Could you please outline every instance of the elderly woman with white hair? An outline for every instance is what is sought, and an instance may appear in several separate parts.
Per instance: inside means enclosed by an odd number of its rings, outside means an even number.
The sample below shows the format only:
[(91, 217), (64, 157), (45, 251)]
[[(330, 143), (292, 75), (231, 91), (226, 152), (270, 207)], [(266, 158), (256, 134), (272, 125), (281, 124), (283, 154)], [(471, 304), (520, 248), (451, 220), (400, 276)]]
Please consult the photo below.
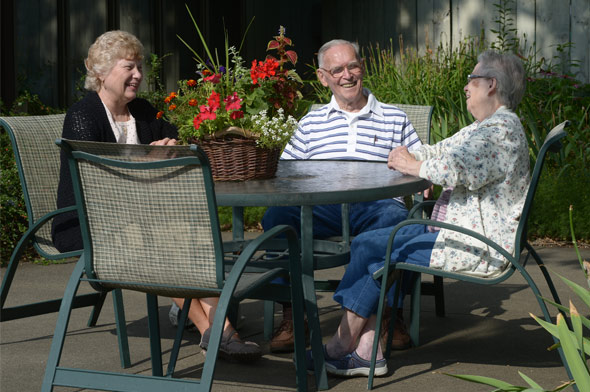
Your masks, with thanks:
[[(124, 31), (110, 31), (99, 36), (89, 49), (85, 63), (87, 71), (85, 82), (85, 88), (90, 91), (82, 100), (74, 104), (67, 112), (63, 129), (62, 137), (66, 139), (129, 144), (176, 145), (177, 129), (173, 125), (159, 118), (157, 111), (148, 101), (137, 97), (137, 93), (142, 79), (143, 46), (136, 36)], [(77, 214), (73, 212), (57, 216), (52, 223), (52, 236), (56, 248), (62, 252), (80, 249), (83, 245)], [(260, 347), (254, 342), (242, 341), (227, 319), (219, 352), (221, 358), (248, 362), (261, 357)], [(202, 336), (200, 345), (205, 351), (208, 347), (210, 329), (218, 301), (217, 297), (192, 299), (189, 311), (189, 318), (199, 330)], [(57, 207), (62, 208), (75, 204), (72, 183), (66, 157), (62, 152)], [(174, 298), (174, 303), (181, 306), (184, 299)]]
[[(503, 245), (508, 252), (514, 251), (514, 233), (521, 214), (530, 180), (528, 145), (522, 125), (514, 110), (524, 95), (526, 79), (522, 63), (515, 55), (487, 51), (478, 56), (478, 61), (464, 88), (468, 110), (477, 120), (452, 136), (434, 145), (423, 145), (412, 151), (403, 146), (393, 150), (388, 157), (388, 167), (402, 173), (421, 177), (450, 190), (444, 221), (474, 230)], [(344, 314), (336, 333), (324, 347), (327, 372), (342, 376), (368, 376), (372, 346), (375, 335), (376, 316), (380, 287), (371, 275), (384, 264), (387, 244), (392, 227), (362, 233), (355, 238), (351, 247), (351, 261), (333, 298), (343, 306)], [(494, 276), (507, 267), (507, 260), (475, 239), (450, 230), (431, 231), (424, 225), (409, 225), (400, 229), (394, 240), (391, 262), (404, 262), (481, 276)], [(387, 375), (387, 364), (379, 346), (375, 376)], [(311, 354), (308, 365), (311, 371)]]

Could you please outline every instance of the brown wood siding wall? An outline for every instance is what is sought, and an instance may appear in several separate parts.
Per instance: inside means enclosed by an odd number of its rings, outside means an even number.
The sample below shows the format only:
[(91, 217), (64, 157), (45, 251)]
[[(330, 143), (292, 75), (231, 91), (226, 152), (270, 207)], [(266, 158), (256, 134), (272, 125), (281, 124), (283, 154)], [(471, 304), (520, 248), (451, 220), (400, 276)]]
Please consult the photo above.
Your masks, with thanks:
[[(363, 48), (369, 45), (392, 46), (399, 51), (401, 35), (404, 46), (424, 51), (427, 44), (433, 47), (441, 43), (455, 47), (464, 38), (479, 34), (483, 28), (488, 39), (494, 39), (490, 29), (495, 28), (496, 0), (300, 0), (296, 2), (281, 2), (266, 0), (111, 0), (92, 1), (78, 0), (2, 0), (2, 53), (0, 89), (4, 102), (10, 102), (23, 88), (38, 94), (45, 103), (53, 106), (68, 107), (79, 92), (75, 89), (84, 69), (83, 62), (89, 46), (99, 34), (110, 29), (118, 28), (132, 32), (143, 42), (147, 53), (173, 54), (165, 60), (163, 76), (168, 90), (176, 89), (176, 80), (194, 75), (194, 65), (190, 53), (177, 38), (177, 33), (198, 50), (203, 49), (185, 9), (185, 3), (189, 5), (211, 48), (223, 50), (224, 26), (229, 30), (230, 43), (238, 45), (251, 18), (255, 17), (242, 52), (245, 61), (264, 57), (266, 45), (282, 24), (287, 30), (287, 36), (293, 39), (300, 59), (297, 69), (300, 74), (309, 76), (309, 68), (321, 43), (334, 38), (356, 39)], [(590, 0), (555, 1), (551, 0), (512, 0), (513, 17), (520, 34), (526, 33), (529, 42), (537, 42), (537, 57), (551, 59), (558, 55), (556, 45), (572, 40), (575, 46), (563, 54), (580, 63), (580, 68), (563, 70), (578, 73), (578, 78), (586, 82), (590, 81)]]

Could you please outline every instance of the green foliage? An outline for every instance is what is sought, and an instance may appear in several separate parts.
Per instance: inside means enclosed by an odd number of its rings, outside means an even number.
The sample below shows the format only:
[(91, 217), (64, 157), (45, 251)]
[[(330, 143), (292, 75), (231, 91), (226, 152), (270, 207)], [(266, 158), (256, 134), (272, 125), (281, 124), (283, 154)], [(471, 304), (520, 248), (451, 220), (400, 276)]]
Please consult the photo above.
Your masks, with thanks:
[(568, 212), (567, 205), (573, 205), (577, 212), (574, 218), (574, 225), (580, 239), (587, 240), (590, 236), (590, 195), (588, 191), (588, 184), (590, 184), (590, 172), (586, 171), (579, 167), (572, 166), (567, 169), (564, 175), (558, 176), (558, 168), (550, 168), (542, 174), (529, 221), (528, 233), (529, 237), (534, 238), (546, 237), (558, 240), (567, 240), (570, 234), (568, 220)]
[[(257, 230), (261, 229), (260, 222), (266, 210), (266, 207), (244, 207), (244, 225), (247, 230)], [(218, 213), (219, 219), (222, 230), (232, 230), (232, 207), (218, 207)]]
[(165, 58), (171, 56), (171, 53), (165, 54), (161, 57), (152, 52), (146, 62), (148, 66), (148, 70), (145, 74), (145, 81), (147, 85), (147, 91), (142, 91), (138, 93), (138, 96), (147, 100), (159, 111), (163, 111), (167, 108), (167, 104), (164, 101), (167, 95), (165, 87), (161, 80), (161, 76), (163, 68), (163, 62)]
[(482, 50), (482, 38), (462, 41), (455, 51), (441, 44), (433, 51), (427, 44), (425, 53), (421, 55), (414, 50), (408, 49), (404, 51), (403, 42), (400, 38), (401, 55), (396, 58), (392, 42), (388, 48), (382, 49), (377, 46), (369, 48), (366, 69), (365, 84), (381, 102), (402, 103), (434, 106), (432, 129), (433, 142), (442, 140), (473, 121), (473, 117), (467, 112), (463, 89), (465, 82), (466, 75), (471, 72), (476, 63), (477, 53)]
[(27, 229), (27, 215), (18, 173), (8, 133), (2, 128), (0, 135), (0, 159), (2, 167), (2, 173), (0, 180), (2, 191), (0, 194), (0, 220), (2, 230), (0, 234), (0, 255), (1, 265), (7, 264), (13, 249), (22, 235)]

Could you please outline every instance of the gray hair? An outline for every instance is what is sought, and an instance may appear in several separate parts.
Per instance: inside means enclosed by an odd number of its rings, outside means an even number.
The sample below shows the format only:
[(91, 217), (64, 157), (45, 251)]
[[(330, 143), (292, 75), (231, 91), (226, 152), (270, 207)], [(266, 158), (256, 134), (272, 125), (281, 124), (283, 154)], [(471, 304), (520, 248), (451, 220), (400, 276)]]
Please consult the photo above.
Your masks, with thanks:
[(326, 51), (335, 46), (342, 45), (347, 45), (351, 46), (354, 50), (356, 59), (360, 62), (361, 59), (359, 46), (357, 42), (352, 42), (342, 39), (335, 39), (330, 41), (329, 41), (322, 45), (318, 52), (318, 67), (323, 67), (324, 61), (324, 56)]
[(492, 50), (486, 50), (478, 56), (478, 61), (480, 65), (478, 72), (480, 75), (496, 79), (497, 83), (497, 91), (500, 101), (510, 109), (514, 111), (524, 96), (526, 85), (526, 74), (521, 60), (515, 55), (511, 53), (499, 53)]
[(99, 91), (102, 83), (100, 78), (107, 75), (118, 61), (122, 59), (130, 59), (142, 61), (144, 48), (139, 39), (132, 34), (124, 31), (114, 30), (105, 33), (98, 37), (88, 50), (88, 56), (85, 60), (85, 64), (87, 71), (85, 82), (86, 90)]

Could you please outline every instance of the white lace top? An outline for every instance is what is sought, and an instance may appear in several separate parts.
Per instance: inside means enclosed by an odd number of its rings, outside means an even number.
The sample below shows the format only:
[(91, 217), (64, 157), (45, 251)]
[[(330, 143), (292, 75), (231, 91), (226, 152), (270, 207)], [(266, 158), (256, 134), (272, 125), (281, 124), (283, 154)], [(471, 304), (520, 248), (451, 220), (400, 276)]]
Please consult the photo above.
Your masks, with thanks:
[(137, 133), (135, 118), (129, 112), (130, 120), (123, 122), (115, 122), (113, 117), (107, 106), (103, 104), (110, 124), (118, 144), (140, 144)]

